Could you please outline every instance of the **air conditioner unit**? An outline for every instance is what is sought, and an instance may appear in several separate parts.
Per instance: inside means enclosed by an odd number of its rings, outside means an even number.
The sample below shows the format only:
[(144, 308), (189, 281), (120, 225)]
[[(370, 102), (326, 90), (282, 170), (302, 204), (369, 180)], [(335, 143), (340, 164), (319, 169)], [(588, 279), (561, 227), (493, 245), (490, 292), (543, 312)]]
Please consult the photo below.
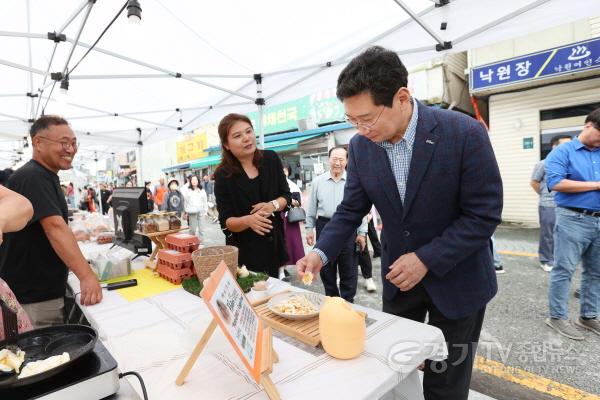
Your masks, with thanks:
[(304, 118), (306, 119), (301, 119), (297, 120), (297, 124), (299, 132), (300, 131), (304, 131), (317, 128), (317, 126), (315, 122), (310, 118)]

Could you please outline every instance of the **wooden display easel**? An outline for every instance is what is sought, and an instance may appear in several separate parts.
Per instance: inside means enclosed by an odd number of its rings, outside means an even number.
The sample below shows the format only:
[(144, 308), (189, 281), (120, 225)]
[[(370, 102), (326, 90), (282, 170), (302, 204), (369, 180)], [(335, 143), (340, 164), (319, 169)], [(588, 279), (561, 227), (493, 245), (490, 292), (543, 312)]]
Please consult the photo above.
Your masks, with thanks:
[(148, 268), (153, 271), (155, 271), (157, 267), (156, 257), (159, 250), (163, 249), (167, 247), (165, 240), (166, 236), (170, 234), (175, 233), (188, 229), (188, 227), (182, 227), (182, 228), (171, 230), (152, 233), (144, 233), (139, 231), (135, 231), (134, 233), (148, 237), (155, 245), (153, 250), (148, 260), (146, 260), (144, 264), (146, 268)]
[[(279, 359), (277, 354), (273, 348), (271, 327), (264, 327), (262, 338), (263, 340), (261, 366), (261, 374), (260, 383), (271, 400), (280, 400), (280, 396), (275, 385), (269, 376), (272, 372), (273, 363), (277, 363)], [(190, 371), (218, 325), (216, 321), (212, 318), (211, 322), (200, 339), (177, 378), (176, 383), (179, 387), (183, 384)]]

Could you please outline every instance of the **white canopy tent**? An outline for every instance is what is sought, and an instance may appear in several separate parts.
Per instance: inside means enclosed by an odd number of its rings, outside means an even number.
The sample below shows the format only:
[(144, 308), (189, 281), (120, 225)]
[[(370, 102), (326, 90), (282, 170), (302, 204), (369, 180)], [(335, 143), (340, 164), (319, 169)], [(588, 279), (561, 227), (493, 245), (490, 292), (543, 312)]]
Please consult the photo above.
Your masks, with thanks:
[[(63, 115), (70, 121), (82, 144), (78, 158), (89, 160), (105, 157), (113, 152), (135, 147), (137, 143), (161, 140), (218, 120), (226, 113), (256, 111), (262, 97), (268, 106), (335, 86), (338, 73), (352, 57), (368, 46), (378, 44), (397, 51), (407, 66), (438, 57), (441, 53), (463, 51), (587, 17), (600, 0), (383, 0), (306, 1), (299, 3), (264, 0), (257, 1), (223, 0), (216, 2), (173, 0), (138, 0), (143, 8), (141, 25), (128, 25), (125, 9), (86, 57), (78, 63), (127, 1), (123, 0), (63, 0), (59, 1), (27, 0), (4, 0), (0, 8), (0, 147), (0, 168), (9, 165), (28, 130), (30, 121), (43, 113)], [(57, 101), (61, 81), (52, 80), (51, 72), (69, 76), (68, 100), (64, 103)], [(65, 35), (65, 41), (48, 40), (48, 32)]]

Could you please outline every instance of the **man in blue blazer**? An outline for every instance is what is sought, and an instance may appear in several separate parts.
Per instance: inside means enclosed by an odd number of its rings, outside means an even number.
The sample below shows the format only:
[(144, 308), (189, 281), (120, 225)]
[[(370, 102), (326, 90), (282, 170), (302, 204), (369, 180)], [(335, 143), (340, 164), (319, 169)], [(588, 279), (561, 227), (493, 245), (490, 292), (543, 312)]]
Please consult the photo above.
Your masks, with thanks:
[(383, 286), (383, 311), (422, 322), (428, 317), (428, 323), (442, 329), (448, 345), (449, 356), (445, 362), (426, 362), (423, 391), (426, 399), (467, 399), (473, 362), (486, 306), (498, 290), (489, 239), (502, 219), (502, 184), (499, 171), (486, 129), (481, 123), (461, 113), (426, 107), (411, 97), (407, 85), (407, 71), (396, 53), (379, 47), (371, 47), (351, 61), (338, 77), (337, 96), (343, 103), (348, 121), (360, 132), (350, 141), (347, 177), (343, 200), (311, 252), (297, 263), (300, 276), (309, 271), (316, 273), (331, 259), (335, 259), (346, 238), (360, 225), (362, 218), (374, 204), (383, 220), (381, 265)]

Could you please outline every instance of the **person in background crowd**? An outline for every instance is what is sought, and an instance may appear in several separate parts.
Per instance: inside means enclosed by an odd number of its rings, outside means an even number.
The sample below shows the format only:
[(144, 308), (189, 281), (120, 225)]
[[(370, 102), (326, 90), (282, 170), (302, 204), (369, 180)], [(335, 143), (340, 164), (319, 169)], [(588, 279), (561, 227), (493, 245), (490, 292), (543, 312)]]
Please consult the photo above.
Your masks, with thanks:
[(495, 235), (492, 235), (490, 239), (490, 244), (492, 252), (493, 257), (493, 261), (496, 274), (503, 274), (507, 271), (503, 268), (502, 261), (501, 257), (497, 249), (495, 237)]
[(87, 186), (84, 186), (83, 191), (80, 187), (79, 190), (79, 209), (83, 211), (88, 211), (87, 194)]
[[(287, 265), (295, 265), (297, 261), (305, 255), (301, 237), (300, 222), (289, 222), (287, 218), (287, 214), (281, 213), (283, 221), (285, 243), (289, 259), (280, 267), (278, 276), (280, 280), (289, 281), (289, 274), (284, 267)], [(283, 171), (291, 193), (291, 207), (301, 207), (302, 201), (302, 196), (300, 188), (295, 183), (288, 178), (291, 170), (289, 164), (284, 164)]]
[(168, 187), (165, 184), (165, 179), (161, 177), (159, 180), (159, 184), (155, 186), (153, 193), (154, 197), (154, 200), (158, 208), (158, 210), (162, 210), (166, 209), (166, 205), (164, 200), (165, 196), (168, 191)]
[(209, 176), (205, 175), (203, 179), (203, 184), (207, 193), (208, 199), (208, 215), (212, 220), (213, 223), (219, 223), (218, 213), (216, 205), (216, 201), (214, 193), (214, 176), (212, 175)]
[(373, 206), (370, 213), (371, 217), (369, 218), (368, 229), (368, 237), (371, 242), (373, 249), (373, 258), (379, 258), (381, 255), (381, 246), (380, 242), (375, 225), (377, 224), (377, 212), (374, 206)]
[[(555, 222), (555, 209), (554, 192), (550, 192), (548, 189), (544, 167), (544, 160), (540, 160), (535, 166), (532, 173), (530, 185), (539, 196), (539, 205), (538, 210), (540, 229), (540, 233), (538, 251), (540, 267), (546, 272), (550, 272), (554, 264), (554, 258), (553, 253), (554, 249), (553, 240), (553, 234)], [(571, 136), (567, 135), (556, 135), (551, 140), (551, 145), (553, 149), (565, 142), (571, 141)]]
[(72, 182), (70, 182), (67, 187), (67, 202), (71, 207), (72, 208), (76, 208), (75, 197), (75, 193), (74, 186)]
[(88, 188), (87, 186), (87, 194), (86, 196), (87, 208), (89, 212), (95, 212), (97, 211), (96, 204), (96, 193), (93, 187), (89, 186)]
[(228, 114), (219, 122), (218, 131), (222, 149), (222, 160), (216, 170), (214, 189), (221, 226), (225, 233), (227, 244), (239, 247), (239, 265), (246, 265), (250, 270), (267, 272), (270, 276), (277, 278), (279, 268), (288, 258), (284, 237), (283, 224), (280, 214), (291, 202), (291, 194), (283, 170), (281, 161), (276, 153), (270, 150), (257, 149), (255, 132), (249, 118), (240, 114)]
[(68, 269), (72, 271), (80, 281), (80, 304), (85, 305), (92, 305), (102, 301), (102, 290), (95, 274), (90, 267), (81, 252), (74, 236), (67, 224), (68, 210), (66, 201), (60, 190), (58, 171), (71, 169), (73, 160), (78, 148), (78, 142), (67, 121), (58, 116), (44, 115), (31, 124), (30, 132), (33, 151), (33, 158), (12, 175), (6, 187), (21, 194), (31, 202), (34, 212), (33, 218), (23, 230), (6, 235), (0, 256), (0, 277), (7, 282), (28, 314), (36, 328), (64, 323), (64, 298), (66, 287)]
[[(377, 289), (372, 277), (372, 272), (373, 268), (372, 263), (371, 256), (369, 252), (368, 242), (365, 240), (364, 246), (362, 246), (358, 243), (356, 243), (355, 248), (355, 259), (359, 267), (360, 267), (361, 273), (364, 279), (365, 289), (369, 292), (375, 292)], [(365, 221), (362, 223), (372, 224), (372, 214), (370, 213), (365, 216)]]
[[(314, 230), (316, 227), (316, 236), (318, 240), (324, 227), (328, 224), (342, 201), (347, 180), (346, 169), (348, 153), (344, 147), (334, 147), (329, 150), (329, 157), (330, 171), (316, 177), (312, 183), (310, 200), (306, 212), (306, 241), (309, 246), (314, 245)], [(353, 302), (356, 293), (358, 276), (355, 258), (355, 243), (359, 243), (361, 248), (365, 247), (365, 235), (368, 229), (365, 221), (358, 230), (352, 232), (347, 236), (340, 239), (342, 244), (340, 253), (320, 270), (320, 275), (327, 296), (341, 297), (349, 302)], [(336, 279), (339, 272), (339, 289)]]
[(544, 164), (548, 188), (555, 191), (556, 217), (554, 232), (554, 265), (550, 276), (549, 299), (549, 316), (546, 320), (546, 324), (563, 336), (575, 340), (583, 340), (584, 336), (569, 322), (568, 305), (571, 279), (578, 263), (582, 264), (580, 299), (580, 316), (575, 322), (576, 326), (600, 335), (600, 322), (598, 318), (600, 303), (600, 107), (586, 116), (584, 127), (578, 137), (555, 148), (547, 157)]
[(315, 273), (338, 255), (345, 242), (374, 204), (381, 216), (383, 228), (381, 236), (382, 249), (381, 266), (383, 285), (383, 311), (421, 322), (427, 317), (428, 323), (441, 329), (447, 342), (448, 356), (444, 361), (425, 361), (423, 389), (425, 399), (467, 399), (477, 346), (487, 304), (497, 292), (497, 279), (494, 273), (490, 239), (501, 219), (503, 195), (501, 177), (487, 131), (480, 122), (462, 113), (424, 106), (411, 96), (408, 86), (408, 72), (395, 52), (374, 45), (350, 61), (338, 77), (337, 96), (343, 103), (347, 119), (359, 132), (350, 139), (347, 179), (343, 200), (321, 235), (313, 250), (297, 264), (300, 276), (308, 271)]
[(107, 214), (110, 207), (109, 201), (110, 197), (111, 199), (112, 191), (108, 189), (106, 183), (101, 183), (100, 186), (100, 197), (102, 209), (102, 214), (105, 215)]
[(145, 189), (148, 207), (149, 212), (153, 212), (154, 210), (154, 199), (151, 188), (151, 183), (152, 182), (149, 181), (145, 182)]
[[(33, 209), (31, 203), (24, 197), (0, 185), (0, 246), (2, 243), (3, 233), (22, 230), (33, 215)], [(19, 303), (14, 294), (5, 281), (0, 278), (0, 299), (14, 311), (17, 315), (17, 321), (18, 333), (23, 333), (32, 329), (32, 324), (24, 309)], [(0, 341), (4, 340), (4, 327), (2, 314), (0, 311)], [(0, 247), (0, 255), (2, 251)]]
[(132, 180), (128, 180), (125, 184), (125, 187), (134, 187), (133, 181)]
[(201, 218), (206, 215), (208, 208), (207, 202), (208, 203), (206, 191), (203, 189), (197, 176), (193, 175), (189, 179), (190, 187), (184, 193), (184, 198), (185, 202), (184, 206), (185, 212), (188, 218), (188, 222), (191, 234), (197, 235), (201, 240), (203, 236)]
[(214, 183), (207, 174), (203, 176), (203, 181), (202, 185), (209, 199), (210, 199), (215, 196), (214, 195)]
[(168, 186), (169, 190), (164, 198), (163, 210), (170, 212), (176, 212), (177, 216), (181, 217), (184, 210), (184, 199), (183, 195), (179, 190), (179, 182), (175, 179), (169, 180)]
[(190, 174), (185, 177), (185, 183), (179, 189), (181, 193), (185, 195), (185, 192), (189, 189), (191, 184), (190, 183), (191, 177), (194, 175)]

